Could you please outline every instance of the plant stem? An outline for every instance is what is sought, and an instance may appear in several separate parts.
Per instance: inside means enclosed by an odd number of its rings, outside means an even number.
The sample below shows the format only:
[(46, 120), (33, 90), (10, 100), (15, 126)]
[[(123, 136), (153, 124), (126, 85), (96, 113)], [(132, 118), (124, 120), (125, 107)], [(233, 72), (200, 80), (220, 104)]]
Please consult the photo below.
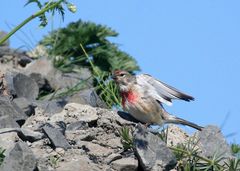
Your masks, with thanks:
[[(90, 64), (93, 70), (93, 73), (95, 73), (99, 79), (100, 77), (100, 75), (93, 63), (90, 58), (82, 44), (80, 42), (80, 47), (81, 47), (85, 55), (89, 61)], [(110, 92), (113, 96), (115, 101), (116, 102), (120, 105), (121, 104), (115, 94), (110, 90)], [(103, 89), (104, 89), (103, 85), (100, 83), (98, 79), (96, 80), (99, 82), (99, 86)]]
[[(212, 164), (212, 160), (209, 159), (198, 155), (196, 154), (191, 154), (193, 153), (190, 154), (189, 152), (179, 148), (173, 147), (169, 147), (171, 150), (183, 153), (189, 155), (191, 155), (204, 161), (210, 164)], [(215, 164), (221, 167), (221, 165), (220, 165), (217, 163)]]
[(63, 0), (59, 0), (59, 1), (50, 5), (49, 4), (45, 5), (45, 7), (41, 9), (41, 10), (30, 16), (17, 26), (5, 36), (0, 40), (0, 45), (2, 44), (8, 39), (17, 31), (20, 29), (29, 22), (33, 19), (43, 14), (50, 9), (54, 8), (55, 7), (61, 3), (62, 1)]

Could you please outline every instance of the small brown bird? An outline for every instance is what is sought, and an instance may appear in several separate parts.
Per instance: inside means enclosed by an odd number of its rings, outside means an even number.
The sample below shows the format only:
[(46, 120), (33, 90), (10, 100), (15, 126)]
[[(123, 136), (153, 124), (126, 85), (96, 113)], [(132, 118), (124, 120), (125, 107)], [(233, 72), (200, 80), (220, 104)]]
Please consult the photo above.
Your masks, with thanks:
[(172, 105), (172, 99), (178, 99), (188, 101), (194, 100), (193, 97), (181, 92), (175, 88), (168, 85), (156, 79), (149, 75), (145, 74), (136, 75), (136, 76), (130, 74), (129, 72), (121, 70), (115, 70), (112, 76), (113, 79), (119, 87), (121, 98), (122, 96), (122, 103), (123, 109), (132, 115), (136, 119), (144, 123), (149, 124), (157, 124), (162, 125), (166, 123), (170, 123), (181, 124), (189, 126), (194, 128), (198, 130), (202, 130), (202, 127), (198, 125), (172, 115), (164, 109), (162, 104)]

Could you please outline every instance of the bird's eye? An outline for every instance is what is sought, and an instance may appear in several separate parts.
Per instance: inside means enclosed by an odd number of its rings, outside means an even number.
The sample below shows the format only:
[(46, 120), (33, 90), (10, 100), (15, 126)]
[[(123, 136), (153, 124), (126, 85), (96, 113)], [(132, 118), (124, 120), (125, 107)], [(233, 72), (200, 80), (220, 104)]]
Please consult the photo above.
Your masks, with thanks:
[(119, 75), (122, 77), (124, 77), (126, 75), (123, 73)]

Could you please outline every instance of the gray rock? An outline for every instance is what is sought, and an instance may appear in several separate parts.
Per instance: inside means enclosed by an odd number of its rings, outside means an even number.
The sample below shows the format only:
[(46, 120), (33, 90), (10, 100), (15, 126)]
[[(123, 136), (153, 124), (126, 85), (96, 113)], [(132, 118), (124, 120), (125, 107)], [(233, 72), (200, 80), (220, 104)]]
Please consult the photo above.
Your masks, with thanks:
[(231, 152), (230, 147), (226, 141), (220, 130), (217, 126), (209, 125), (202, 129), (202, 131), (198, 132), (196, 137), (198, 141), (198, 146), (202, 152), (202, 155), (206, 157), (212, 157), (215, 155), (219, 156), (220, 155), (224, 157), (230, 157), (232, 156)]
[(97, 165), (92, 162), (88, 157), (82, 155), (76, 156), (73, 154), (67, 158), (65, 162), (60, 162), (58, 168), (57, 166), (56, 171), (99, 171), (104, 170), (106, 169), (101, 169), (97, 167)]
[(39, 89), (39, 88), (37, 84), (34, 80), (27, 76), (23, 74), (19, 73), (13, 78), (13, 83), (15, 91), (16, 91), (17, 97), (24, 97), (28, 99), (36, 99), (38, 97)]
[(151, 133), (146, 130), (143, 125), (137, 124), (137, 128), (134, 132), (133, 136), (134, 140), (134, 147), (136, 154), (141, 166), (142, 167), (144, 171), (148, 171), (152, 169), (155, 165), (160, 163), (162, 165), (158, 166), (159, 170), (163, 169), (168, 170), (173, 169), (176, 164), (176, 159), (172, 152), (168, 149), (166, 145), (158, 136)]
[(34, 114), (35, 112), (35, 110), (34, 110), (36, 106), (34, 105), (33, 104), (33, 103), (24, 97), (18, 97), (20, 98), (16, 98), (12, 101), (28, 116), (30, 116)]
[(87, 123), (83, 121), (79, 121), (72, 123), (67, 126), (67, 130), (70, 131), (78, 130), (83, 129), (87, 129), (88, 127), (88, 123)]
[(72, 87), (79, 83), (82, 80), (86, 81), (85, 80), (89, 79), (86, 83), (87, 83), (88, 86), (86, 87), (92, 87), (92, 79), (91, 79), (88, 78), (91, 76), (91, 72), (87, 68), (83, 68), (77, 73), (63, 73), (55, 68), (54, 67), (51, 61), (44, 57), (43, 57), (29, 64), (24, 71), (26, 74), (37, 73), (41, 74), (43, 77), (47, 79), (52, 88), (56, 90), (59, 89), (67, 88)]
[(38, 106), (38, 108), (41, 108), (44, 112), (46, 114), (49, 116), (55, 115), (54, 114), (62, 111), (67, 102), (63, 99), (55, 99), (53, 100), (38, 100), (33, 102), (34, 106)]
[(76, 103), (85, 104), (89, 105), (93, 107), (96, 107), (107, 108), (106, 104), (101, 100), (93, 88), (89, 89), (82, 90), (78, 93), (75, 94), (69, 98), (68, 99), (69, 102)]
[(24, 67), (28, 64), (32, 62), (32, 59), (28, 56), (24, 54), (23, 54), (19, 56), (17, 60), (18, 60), (18, 64), (22, 67)]
[(134, 158), (133, 158), (127, 157), (129, 158), (124, 158), (117, 160), (116, 160), (111, 163), (113, 169), (115, 169), (117, 171), (136, 171), (138, 167), (138, 160), (137, 160)]
[(16, 141), (20, 140), (19, 139), (19, 138), (16, 132), (10, 132), (12, 133), (4, 134), (0, 134), (0, 146), (1, 148), (7, 150), (4, 153), (4, 154), (6, 157), (15, 145)]
[(5, 115), (6, 116), (0, 116), (0, 128), (14, 128), (19, 127), (19, 126), (16, 121), (15, 121), (13, 117)]
[(32, 152), (29, 148), (26, 143), (21, 142), (17, 142), (15, 146), (10, 152), (8, 156), (6, 156), (2, 165), (0, 168), (1, 171), (33, 171), (36, 167), (36, 161), (35, 157)]
[(44, 132), (51, 142), (52, 145), (54, 149), (60, 147), (60, 148), (64, 148), (65, 150), (71, 148), (70, 144), (68, 142), (63, 134), (57, 129), (52, 126), (53, 125), (48, 124), (44, 126), (43, 129)]
[(89, 107), (90, 106), (74, 103), (67, 103), (69, 104), (65, 105), (64, 109), (62, 112), (54, 114), (50, 119), (51, 122), (56, 122), (63, 121), (66, 123), (71, 123), (79, 121), (85, 122), (89, 124), (92, 124), (96, 122), (98, 118), (97, 112), (95, 108)]
[(6, 72), (5, 74), (5, 78), (7, 86), (7, 88), (10, 96), (11, 94), (12, 97), (16, 97), (17, 95), (14, 87), (13, 80), (13, 79), (16, 74), (17, 73), (11, 72)]
[(114, 152), (114, 150), (110, 148), (90, 142), (82, 141), (83, 142), (79, 142), (81, 143), (77, 145), (82, 148), (89, 156), (95, 163), (100, 163), (102, 162), (104, 158), (108, 156)]
[(3, 128), (1, 129), (0, 130), (0, 134), (8, 134), (14, 132), (16, 132), (18, 134), (19, 138), (20, 138), (24, 141), (34, 142), (35, 141), (42, 139), (44, 136), (44, 134), (39, 132), (33, 131), (29, 129), (17, 128)]
[(19, 108), (18, 108), (16, 104), (10, 101), (7, 97), (1, 96), (0, 97), (0, 128), (13, 127), (19, 127), (18, 123), (19, 124), (22, 125), (25, 121), (27, 117), (23, 111)]
[(48, 80), (39, 73), (32, 73), (28, 76), (34, 80), (35, 80), (35, 81), (38, 85), (40, 93), (41, 91), (48, 92), (52, 92), (53, 90), (48, 81)]

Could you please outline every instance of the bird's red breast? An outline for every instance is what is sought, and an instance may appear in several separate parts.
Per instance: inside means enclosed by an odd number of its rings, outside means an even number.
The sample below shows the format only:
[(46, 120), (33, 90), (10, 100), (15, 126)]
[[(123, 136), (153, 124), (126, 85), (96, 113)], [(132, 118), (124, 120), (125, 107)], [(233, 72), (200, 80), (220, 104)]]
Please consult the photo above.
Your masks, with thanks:
[(138, 95), (132, 91), (131, 90), (126, 92), (121, 92), (122, 100), (122, 105), (124, 108), (127, 100), (128, 102), (133, 104), (137, 101)]

